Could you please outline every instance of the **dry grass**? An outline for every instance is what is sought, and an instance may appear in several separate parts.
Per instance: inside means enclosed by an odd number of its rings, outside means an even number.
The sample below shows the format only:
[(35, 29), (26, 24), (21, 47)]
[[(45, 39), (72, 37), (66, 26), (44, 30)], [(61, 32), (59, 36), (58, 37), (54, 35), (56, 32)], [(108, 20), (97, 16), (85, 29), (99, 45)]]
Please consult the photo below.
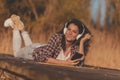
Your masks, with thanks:
[[(86, 59), (85, 63), (88, 65), (97, 66), (102, 67), (116, 69), (114, 68), (119, 69), (120, 69), (120, 63), (119, 65), (120, 58), (119, 60), (120, 54), (120, 47), (119, 43), (120, 43), (119, 41), (120, 37), (119, 28), (117, 29), (113, 29), (112, 31), (108, 32), (107, 33), (104, 29), (103, 31), (97, 30), (92, 30), (92, 32), (94, 36), (92, 39), (91, 45), (87, 56), (86, 55)], [(114, 30), (116, 31), (113, 31)]]
[(9, 29), (2, 29), (0, 33), (0, 53), (11, 54), (12, 54), (12, 31)]

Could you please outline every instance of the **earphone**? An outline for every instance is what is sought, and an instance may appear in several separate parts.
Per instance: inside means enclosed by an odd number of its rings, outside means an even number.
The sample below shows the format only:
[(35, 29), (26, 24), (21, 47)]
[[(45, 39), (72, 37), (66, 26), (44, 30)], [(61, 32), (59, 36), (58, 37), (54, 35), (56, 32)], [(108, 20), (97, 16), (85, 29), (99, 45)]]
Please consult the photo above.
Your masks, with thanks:
[[(82, 37), (85, 31), (85, 28), (83, 24), (82, 23), (83, 30), (81, 34), (78, 34), (78, 36), (76, 38), (77, 41), (80, 37)], [(67, 30), (67, 26), (69, 22), (67, 22), (66, 21), (65, 26), (63, 30), (64, 35), (65, 34)]]

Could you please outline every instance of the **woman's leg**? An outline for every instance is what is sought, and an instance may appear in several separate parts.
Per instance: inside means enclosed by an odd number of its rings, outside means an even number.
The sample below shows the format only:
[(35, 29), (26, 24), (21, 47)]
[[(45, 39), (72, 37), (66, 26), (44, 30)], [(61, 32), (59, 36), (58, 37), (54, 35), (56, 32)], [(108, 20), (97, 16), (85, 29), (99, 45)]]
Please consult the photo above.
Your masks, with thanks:
[[(25, 46), (24, 48), (21, 48), (19, 47), (19, 49), (17, 49), (17, 51), (16, 51), (16, 57), (25, 58), (25, 59), (34, 59), (32, 58), (32, 53), (33, 53), (33, 51), (36, 48), (41, 46), (45, 46), (46, 44), (35, 43), (33, 44), (31, 39), (27, 31), (24, 31), (25, 30), (21, 31), (21, 35), (23, 39), (24, 40)], [(15, 39), (17, 38), (18, 40), (17, 40), (18, 42), (15, 42), (16, 40), (14, 41), (15, 43), (14, 44), (16, 43), (17, 44), (23, 43), (21, 41), (20, 37), (18, 35), (16, 35), (17, 36), (16, 38), (14, 37)], [(16, 46), (18, 48), (18, 46)], [(20, 45), (19, 45), (20, 46)]]
[[(32, 50), (31, 47), (28, 46), (32, 44), (32, 42), (27, 32), (22, 30), (25, 28), (24, 27), (24, 25), (22, 21), (21, 21), (19, 16), (13, 14), (12, 16), (11, 14), (11, 17), (5, 20), (4, 25), (5, 27), (9, 27), (13, 28), (13, 55), (16, 57), (20, 57), (24, 58), (27, 56), (28, 58), (28, 53), (30, 53), (31, 52), (32, 54)], [(22, 43), (21, 36), (20, 32), (22, 31), (22, 36), (25, 43), (25, 46), (27, 47), (22, 48)], [(24, 56), (25, 54), (25, 57)]]
[[(9, 17), (9, 19), (11, 23), (10, 24), (8, 20), (5, 21), (5, 24), (9, 24), (10, 25), (5, 25), (6, 27), (10, 26), (14, 29), (13, 32), (13, 48), (14, 56), (17, 57), (29, 59), (32, 59), (32, 53), (35, 48), (42, 46), (46, 45), (45, 44), (41, 44), (37, 43), (36, 44), (32, 44), (32, 42), (30, 38), (28, 33), (25, 31), (24, 30), (24, 25), (22, 21), (21, 21), (19, 16), (15, 15), (12, 15), (10, 19)], [(22, 44), (21, 35), (22, 35), (25, 45), (25, 47), (23, 48), (21, 48)], [(20, 36), (20, 32), (21, 30), (21, 34)]]
[(17, 57), (28, 59), (32, 59), (32, 53), (34, 48), (32, 46), (32, 41), (27, 31), (22, 31), (21, 34), (22, 37), (24, 42), (25, 46), (24, 48), (19, 49), (19, 51), (17, 51)]
[[(13, 30), (13, 46), (14, 56), (17, 57), (27, 59), (31, 59), (32, 60), (33, 59), (32, 54), (34, 49), (38, 47), (44, 46), (47, 44), (35, 43), (33, 45), (31, 38), (30, 39), (29, 35), (27, 31), (22, 31), (20, 36), (20, 31), (18, 30)], [(25, 47), (21, 48), (22, 43), (21, 36), (21, 34), (25, 44)]]
[[(32, 54), (34, 49), (38, 47), (44, 46), (47, 44), (35, 43), (33, 44), (31, 39), (27, 31), (22, 31), (20, 36), (20, 31), (18, 30), (13, 30), (13, 46), (14, 56), (17, 57), (27, 59), (31, 59), (32, 60), (33, 59)], [(25, 44), (25, 47), (22, 48), (21, 45), (22, 45), (21, 34)]]
[(22, 32), (22, 36), (25, 43), (25, 47), (22, 48), (21, 45), (22, 47), (22, 42), (20, 32), (20, 31), (16, 29), (14, 30), (13, 31), (13, 48), (14, 56), (16, 57), (28, 59), (32, 59), (32, 54), (34, 47), (32, 47), (32, 42), (30, 38), (28, 33), (26, 31)]
[(13, 52), (15, 57), (19, 56), (18, 55), (17, 52), (21, 49), (22, 43), (22, 42), (19, 30), (15, 29), (13, 31)]
[[(24, 25), (22, 21), (21, 21), (19, 16), (15, 15), (12, 15), (10, 19), (11, 19), (11, 25), (10, 26), (14, 29), (13, 32), (13, 48), (14, 56), (16, 57), (20, 57), (24, 58), (25, 55), (26, 57), (31, 50), (33, 50), (28, 46), (32, 44), (32, 42), (30, 38), (28, 33), (26, 31), (22, 31), (24, 30)], [(24, 48), (20, 47), (22, 46), (21, 34), (22, 35), (25, 45), (25, 47)]]
[(30, 45), (28, 46), (27, 46), (23, 48), (22, 48), (17, 52), (17, 56), (18, 58), (31, 59), (32, 61), (33, 57), (32, 59), (32, 53), (34, 49), (31, 47), (31, 45)]
[(27, 31), (22, 31), (21, 33), (26, 47), (27, 46), (28, 46), (32, 44), (32, 41)]

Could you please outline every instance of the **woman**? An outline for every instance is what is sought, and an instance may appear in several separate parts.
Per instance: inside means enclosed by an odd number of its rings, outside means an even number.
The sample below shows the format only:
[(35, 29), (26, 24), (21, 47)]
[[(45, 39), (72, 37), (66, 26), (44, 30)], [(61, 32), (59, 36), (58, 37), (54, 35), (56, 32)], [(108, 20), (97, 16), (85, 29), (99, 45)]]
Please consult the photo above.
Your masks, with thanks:
[[(65, 25), (64, 29), (58, 33), (52, 36), (47, 44), (33, 44), (27, 32), (25, 31), (24, 30), (23, 24), (20, 19), (20, 17), (16, 15), (12, 15), (11, 17), (12, 25), (10, 22), (10, 27), (11, 26), (12, 26), (14, 30), (13, 31), (13, 42), (14, 56), (16, 57), (20, 57), (28, 59), (32, 59), (37, 62), (42, 62), (61, 65), (69, 65), (71, 66), (76, 65), (82, 60), (84, 60), (84, 43), (89, 39), (90, 39), (91, 35), (89, 33), (85, 34), (86, 30), (86, 28), (84, 24), (78, 20), (77, 19), (73, 19), (67, 22)], [(71, 59), (76, 53), (81, 54), (83, 55), (82, 57), (74, 60), (71, 60)], [(21, 47), (21, 39), (20, 32), (21, 32), (23, 39), (25, 43), (26, 47), (22, 48)], [(8, 21), (8, 19), (7, 19), (4, 24), (6, 24)], [(9, 26), (9, 25), (5, 25), (5, 26)], [(16, 26), (19, 25), (21, 26)]]

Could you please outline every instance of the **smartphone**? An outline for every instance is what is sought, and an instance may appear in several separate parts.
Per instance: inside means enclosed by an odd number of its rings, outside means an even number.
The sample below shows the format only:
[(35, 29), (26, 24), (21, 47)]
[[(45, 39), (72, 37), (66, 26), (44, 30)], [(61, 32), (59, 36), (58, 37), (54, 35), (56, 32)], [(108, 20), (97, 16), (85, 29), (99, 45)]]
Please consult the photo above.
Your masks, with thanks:
[(75, 54), (71, 59), (72, 60), (74, 60), (82, 57), (84, 55), (82, 54), (81, 54), (77, 52)]

